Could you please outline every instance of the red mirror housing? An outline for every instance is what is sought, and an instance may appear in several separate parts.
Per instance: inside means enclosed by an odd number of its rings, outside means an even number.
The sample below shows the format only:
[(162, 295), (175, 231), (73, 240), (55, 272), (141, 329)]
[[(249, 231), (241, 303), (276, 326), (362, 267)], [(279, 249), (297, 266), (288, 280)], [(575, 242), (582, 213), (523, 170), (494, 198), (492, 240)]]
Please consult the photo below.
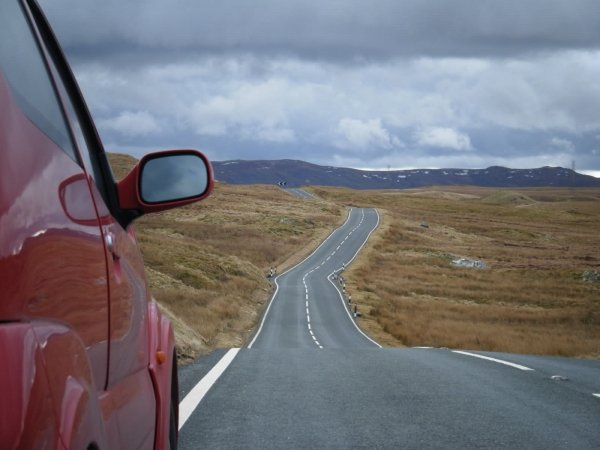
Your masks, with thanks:
[[(144, 156), (134, 167), (117, 185), (117, 190), (120, 208), (126, 210), (136, 210), (143, 214), (157, 212), (190, 204), (201, 200), (209, 196), (213, 189), (214, 183), (212, 166), (204, 154), (196, 150), (170, 150), (150, 153)], [(205, 185), (202, 185), (203, 190), (200, 192), (196, 192), (191, 196), (184, 195), (181, 197), (173, 196), (160, 201), (146, 202), (141, 194), (141, 183), (146, 163), (163, 158), (167, 161), (183, 155), (194, 156), (200, 159), (202, 163), (199, 170), (205, 170), (205, 173), (198, 173), (197, 176), (205, 181)], [(172, 170), (169, 179), (176, 178), (178, 174)], [(170, 188), (168, 179), (165, 179), (165, 190)]]

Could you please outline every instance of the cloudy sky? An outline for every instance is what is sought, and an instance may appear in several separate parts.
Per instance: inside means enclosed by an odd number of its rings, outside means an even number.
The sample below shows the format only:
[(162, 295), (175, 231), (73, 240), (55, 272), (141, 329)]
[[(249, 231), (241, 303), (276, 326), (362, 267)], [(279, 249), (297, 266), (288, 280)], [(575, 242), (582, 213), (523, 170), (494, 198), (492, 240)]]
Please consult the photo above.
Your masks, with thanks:
[(570, 167), (574, 160), (578, 171), (600, 171), (600, 1), (594, 0), (206, 0), (40, 0), (76, 74), (107, 149), (139, 155), (158, 148), (199, 147), (213, 160), (244, 159), (300, 159), (320, 164), (364, 168), (481, 168), (496, 164), (522, 169), (547, 165)]

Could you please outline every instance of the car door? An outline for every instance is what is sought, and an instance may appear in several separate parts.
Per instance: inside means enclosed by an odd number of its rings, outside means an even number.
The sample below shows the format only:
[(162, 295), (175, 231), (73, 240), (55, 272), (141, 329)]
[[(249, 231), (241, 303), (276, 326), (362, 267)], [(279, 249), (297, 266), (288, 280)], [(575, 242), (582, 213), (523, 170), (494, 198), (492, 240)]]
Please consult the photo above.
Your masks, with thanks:
[(0, 305), (2, 319), (45, 321), (67, 326), (80, 338), (87, 350), (95, 385), (102, 390), (107, 383), (107, 371), (109, 323), (108, 291), (104, 242), (85, 170), (82, 165), (45, 59), (34, 28), (29, 23), (26, 12), (16, 0), (0, 3), (0, 91), (2, 110), (0, 125), (0, 153), (2, 201), (0, 208), (0, 231), (4, 245), (0, 250), (0, 263), (4, 266), (0, 289), (5, 300)]
[(142, 259), (132, 227), (126, 228), (121, 223), (129, 223), (130, 219), (118, 221), (122, 212), (115, 197), (115, 184), (103, 147), (81, 94), (63, 55), (39, 9), (33, 9), (51, 57), (50, 66), (84, 168), (97, 215), (106, 258), (106, 286), (108, 290), (109, 305), (108, 362), (104, 387), (105, 391), (99, 396), (111, 445), (119, 445), (125, 448), (147, 448), (153, 444), (156, 413), (156, 405), (153, 386), (149, 371), (148, 306), (149, 296)]
[(109, 328), (108, 282), (104, 241), (90, 186), (90, 179), (82, 163), (51, 73), (51, 62), (26, 5), (16, 0), (0, 1), (0, 326), (4, 327), (3, 337), (11, 339), (11, 347), (2, 346), (2, 356), (17, 354), (21, 364), (8, 366), (10, 386), (1, 385), (3, 393), (21, 392), (12, 398), (11, 411), (3, 409), (2, 418), (11, 420), (10, 433), (2, 436), (23, 447), (57, 447), (61, 441), (74, 448), (83, 448), (92, 442), (101, 444), (104, 440), (104, 429), (97, 397), (107, 384)]

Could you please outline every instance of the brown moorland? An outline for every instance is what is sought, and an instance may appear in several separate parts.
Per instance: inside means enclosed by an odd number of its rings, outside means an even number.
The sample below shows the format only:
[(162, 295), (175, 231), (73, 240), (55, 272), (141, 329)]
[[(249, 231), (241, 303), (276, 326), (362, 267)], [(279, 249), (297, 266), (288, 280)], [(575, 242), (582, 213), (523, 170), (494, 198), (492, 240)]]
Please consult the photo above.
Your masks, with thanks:
[[(153, 293), (175, 324), (179, 351), (185, 360), (218, 347), (242, 346), (256, 325), (271, 292), (265, 273), (274, 264), (281, 270), (310, 252), (333, 228), (344, 222), (346, 206), (377, 207), (382, 219), (380, 227), (346, 273), (347, 285), (362, 314), (358, 324), (385, 346), (428, 346), (600, 358), (600, 282), (583, 280), (583, 272), (600, 270), (600, 188), (495, 189), (472, 187), (449, 187), (394, 191), (359, 191), (335, 188), (309, 188), (319, 200), (300, 200), (272, 186), (234, 186), (217, 183), (213, 196), (199, 204), (145, 217), (135, 222)], [(118, 178), (135, 162), (130, 156), (110, 155)], [(486, 269), (456, 267), (451, 263), (457, 256), (485, 261)]]
[[(270, 296), (271, 287), (265, 275), (272, 266), (280, 271), (301, 259), (334, 228), (343, 222), (344, 211), (341, 207), (324, 200), (304, 200), (293, 196), (274, 186), (235, 186), (217, 183), (213, 194), (202, 202), (184, 207), (142, 217), (135, 222), (135, 230), (144, 257), (150, 288), (163, 310), (174, 322), (179, 358), (184, 361), (216, 348), (241, 346), (252, 332)], [(135, 159), (127, 155), (108, 154), (116, 179), (121, 179), (135, 163)]]
[[(472, 187), (445, 187), (399, 191), (352, 191), (337, 189), (314, 189), (315, 194), (341, 205), (374, 206), (382, 212), (382, 227), (346, 275), (353, 298), (363, 313), (360, 325), (383, 344), (393, 346), (427, 346), (600, 358), (600, 283), (583, 279), (585, 271), (600, 271), (600, 189), (549, 188), (506, 190)], [(458, 257), (484, 261), (486, 269), (458, 267), (451, 262)]]

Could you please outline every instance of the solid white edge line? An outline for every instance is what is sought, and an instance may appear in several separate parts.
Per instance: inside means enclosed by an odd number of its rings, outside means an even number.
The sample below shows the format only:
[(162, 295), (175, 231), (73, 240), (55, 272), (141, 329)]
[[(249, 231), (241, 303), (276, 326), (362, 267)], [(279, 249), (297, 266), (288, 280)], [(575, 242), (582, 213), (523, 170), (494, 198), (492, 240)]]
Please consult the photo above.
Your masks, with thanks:
[(514, 363), (495, 358), (468, 352), (456, 350), (452, 350), (452, 352), (456, 353), (470, 356), (482, 359), (491, 361), (512, 367), (520, 370), (527, 371), (534, 371), (534, 369)]
[[(337, 291), (340, 299), (342, 303), (343, 307), (347, 314), (351, 322), (355, 327), (358, 331), (361, 334), (367, 339), (377, 346), (377, 347), (382, 348), (382, 346), (363, 332), (357, 325), (345, 304), (345, 302), (342, 293), (338, 288), (336, 284), (331, 280), (331, 276), (336, 272), (334, 271), (326, 278), (334, 287)], [(377, 216), (377, 222), (374, 228), (370, 231), (362, 245), (358, 249), (352, 258), (346, 263), (346, 267), (353, 261), (365, 245), (372, 233), (376, 230), (379, 225), (379, 215), (377, 209), (374, 210)], [(363, 213), (364, 215), (364, 208)]]
[(194, 387), (179, 404), (179, 419), (178, 430), (180, 430), (195, 410), (206, 394), (227, 368), (240, 350), (239, 348), (231, 348), (219, 361)]
[(259, 328), (254, 337), (250, 343), (246, 348), (251, 348), (260, 334), (274, 300), (278, 292), (279, 288), (277, 281), (279, 277), (289, 272), (302, 264), (314, 255), (334, 234), (338, 229), (343, 228), (347, 224), (350, 219), (352, 212), (354, 208), (349, 208), (348, 215), (346, 221), (339, 227), (333, 230), (325, 240), (309, 255), (305, 259), (298, 263), (279, 275), (273, 280), (276, 286), (276, 289), (271, 298), (261, 321)]

